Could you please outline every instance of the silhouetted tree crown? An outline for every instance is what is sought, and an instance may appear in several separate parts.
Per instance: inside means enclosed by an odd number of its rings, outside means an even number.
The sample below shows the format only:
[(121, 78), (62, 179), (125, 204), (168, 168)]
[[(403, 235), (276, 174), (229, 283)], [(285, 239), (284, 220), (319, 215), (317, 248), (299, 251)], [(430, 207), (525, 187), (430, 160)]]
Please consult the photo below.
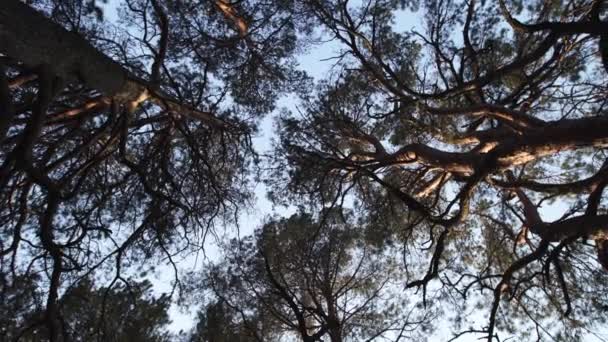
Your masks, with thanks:
[[(167, 294), (157, 298), (152, 295), (152, 285), (149, 281), (137, 282), (132, 281), (128, 286), (120, 285), (113, 288), (95, 288), (92, 280), (86, 279), (66, 291), (59, 300), (63, 323), (61, 327), (64, 338), (73, 341), (108, 341), (117, 342), (140, 341), (166, 342), (175, 340), (165, 329), (169, 323), (168, 310), (172, 302)], [(37, 279), (19, 279), (19, 285), (4, 289), (0, 303), (3, 312), (11, 314), (5, 315), (0, 323), (0, 341), (26, 341), (31, 342), (48, 341), (49, 331), (39, 322), (45, 319), (45, 309), (43, 304), (44, 293), (35, 286)]]
[[(606, 148), (608, 141), (608, 119), (606, 115), (607, 45), (606, 5), (604, 1), (437, 1), (403, 2), (385, 0), (339, 1), (307, 1), (308, 8), (339, 49), (330, 74), (311, 92), (300, 93), (299, 113), (286, 114), (281, 117), (273, 173), (269, 178), (273, 198), (282, 203), (305, 203), (318, 207), (353, 205), (370, 224), (378, 242), (402, 245), (408, 292), (420, 294), (426, 303), (451, 308), (455, 338), (469, 333), (484, 336), (490, 341), (515, 334), (517, 340), (541, 339), (576, 340), (605, 323), (608, 258), (608, 219), (604, 189), (608, 182)], [(408, 32), (402, 18), (397, 22), (399, 4), (417, 8), (418, 25)]]
[(366, 242), (364, 226), (356, 224), (351, 217), (328, 211), (320, 219), (301, 213), (288, 218), (269, 221), (251, 237), (232, 240), (226, 248), (223, 262), (209, 266), (207, 272), (193, 277), (194, 292), (200, 297), (212, 295), (215, 300), (208, 304), (200, 319), (197, 332), (203, 341), (221, 341), (228, 336), (228, 340), (259, 341), (273, 341), (289, 338), (305, 341), (360, 341), (381, 339), (390, 340), (396, 335), (424, 340), (422, 332), (429, 331), (433, 310), (422, 310), (422, 305), (414, 298), (409, 298), (400, 290), (403, 279), (397, 261), (399, 251), (387, 251)]
[[(608, 259), (608, 216), (606, 208), (608, 125), (607, 109), (608, 33), (606, 0), (520, 1), (432, 0), (195, 0), (121, 0), (112, 9), (95, 0), (3, 0), (0, 11), (0, 304), (4, 310), (21, 310), (16, 319), (0, 317), (7, 330), (36, 332), (53, 342), (85, 335), (89, 315), (71, 306), (70, 291), (106, 288), (107, 298), (131, 287), (131, 275), (165, 262), (175, 269), (175, 289), (179, 288), (177, 258), (200, 250), (215, 232), (236, 222), (240, 211), (252, 205), (252, 180), (265, 177), (274, 205), (293, 205), (306, 214), (271, 219), (251, 236), (220, 244), (225, 260), (208, 264), (199, 273), (199, 286), (188, 286), (200, 300), (200, 318), (192, 339), (260, 341), (286, 337), (310, 341), (375, 340), (432, 337), (428, 330), (434, 317), (443, 312), (456, 339), (473, 334), (491, 341), (511, 337), (521, 340), (583, 340), (605, 326)], [(260, 156), (251, 142), (261, 118), (275, 112), (278, 98), (296, 94), (297, 105), (278, 114), (274, 150)], [(127, 334), (128, 320), (166, 326), (165, 296), (146, 309), (144, 321), (136, 321), (137, 312), (108, 310), (103, 333)], [(296, 56), (310, 48), (335, 49), (328, 71), (314, 86)], [(148, 339), (165, 338), (161, 330), (152, 330)], [(85, 282), (103, 278), (104, 286)]]
[(228, 224), (250, 200), (249, 177), (258, 159), (250, 143), (258, 120), (273, 109), (278, 96), (298, 85), (303, 74), (293, 68), (299, 22), (294, 20), (298, 6), (292, 1), (249, 1), (235, 4), (225, 1), (168, 1), (130, 0), (117, 2), (118, 19), (101, 21), (100, 2), (75, 0), (63, 1), (30, 1), (6, 0), (0, 7), (0, 148), (0, 271), (9, 287), (20, 278), (46, 271), (39, 284), (47, 289), (45, 325), (51, 341), (64, 340), (61, 291), (100, 270), (111, 273), (110, 287), (126, 282), (128, 272), (138, 264), (149, 267), (164, 257), (172, 264), (175, 254), (200, 249), (210, 231), (220, 224)]

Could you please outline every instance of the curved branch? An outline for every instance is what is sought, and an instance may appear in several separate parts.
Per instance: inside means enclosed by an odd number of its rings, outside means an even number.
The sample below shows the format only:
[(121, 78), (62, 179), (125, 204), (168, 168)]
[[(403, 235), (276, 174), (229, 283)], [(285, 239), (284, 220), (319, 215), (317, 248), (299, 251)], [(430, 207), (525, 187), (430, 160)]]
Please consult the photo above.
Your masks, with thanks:
[(522, 112), (500, 106), (488, 104), (462, 108), (443, 108), (425, 107), (422, 109), (430, 114), (442, 116), (453, 115), (462, 115), (475, 117), (486, 116), (496, 119), (518, 130), (523, 130), (531, 128), (538, 128), (543, 126), (548, 123), (543, 120), (533, 117)]
[(157, 0), (152, 0), (151, 2), (158, 20), (161, 31), (161, 35), (159, 41), (158, 51), (155, 52), (155, 58), (151, 68), (151, 82), (154, 86), (159, 87), (161, 80), (160, 71), (165, 59), (167, 51), (168, 46), (169, 30), (168, 17)]
[(504, 272), (501, 280), (495, 288), (494, 291), (494, 298), (490, 313), (487, 342), (492, 342), (496, 319), (497, 312), (499, 307), (501, 297), (503, 292), (509, 289), (509, 283), (515, 272), (525, 267), (529, 264), (541, 258), (546, 252), (550, 243), (546, 240), (542, 240), (537, 248), (531, 253), (517, 260)]
[(10, 91), (9, 83), (4, 65), (0, 63), (0, 142), (4, 141), (4, 139), (14, 117), (15, 113), (13, 107)]
[(531, 24), (525, 24), (514, 18), (509, 11), (504, 2), (504, 0), (499, 0), (500, 7), (504, 17), (514, 30), (526, 33), (531, 33), (541, 31), (549, 31), (554, 34), (559, 35), (588, 34), (597, 35), (608, 34), (608, 26), (600, 21), (592, 20), (586, 20), (575, 22), (542, 22)]
[(525, 188), (537, 192), (557, 194), (573, 194), (588, 191), (592, 191), (599, 183), (608, 179), (608, 168), (603, 168), (592, 176), (585, 179), (567, 183), (541, 183), (529, 180), (523, 180), (505, 181), (498, 179), (491, 179), (492, 184), (496, 185), (502, 188), (507, 189)]
[[(29, 6), (17, 0), (5, 0), (0, 8), (0, 42), (0, 52), (23, 62), (26, 67), (35, 68), (41, 65), (48, 65), (52, 74), (68, 83), (81, 82), (88, 87), (97, 90), (104, 95), (129, 106), (132, 111), (145, 102), (150, 101), (167, 110), (220, 128), (234, 128), (228, 123), (209, 112), (201, 111), (186, 105), (157, 89), (153, 84), (134, 75), (90, 44), (87, 40), (77, 34), (68, 31)], [(158, 75), (153, 75), (152, 80), (157, 82)]]
[(242, 37), (246, 36), (248, 31), (248, 25), (244, 19), (240, 16), (237, 11), (232, 4), (225, 0), (215, 0), (215, 4), (224, 15), (230, 20), (234, 23), (239, 33)]

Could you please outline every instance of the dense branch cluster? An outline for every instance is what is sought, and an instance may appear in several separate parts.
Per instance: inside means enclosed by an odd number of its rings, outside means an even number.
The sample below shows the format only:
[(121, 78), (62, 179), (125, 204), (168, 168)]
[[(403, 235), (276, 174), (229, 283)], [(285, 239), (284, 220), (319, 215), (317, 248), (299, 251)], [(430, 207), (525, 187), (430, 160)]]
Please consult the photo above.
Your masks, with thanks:
[(289, 3), (252, 2), (237, 12), (252, 23), (245, 33), (233, 24), (238, 14), (221, 2), (194, 3), (128, 0), (119, 8), (120, 22), (128, 31), (95, 20), (82, 1), (36, 1), (36, 9), (16, 0), (3, 2), (0, 12), (1, 94), (0, 241), (2, 289), (17, 287), (20, 277), (43, 272), (48, 273), (47, 315), (45, 321), (51, 341), (65, 340), (75, 333), (64, 325), (58, 298), (62, 290), (105, 267), (111, 275), (109, 289), (118, 282), (127, 282), (129, 277), (123, 270), (135, 260), (166, 258), (172, 263), (176, 254), (202, 246), (209, 231), (218, 223), (232, 221), (240, 207), (249, 200), (248, 175), (254, 155), (250, 140), (254, 119), (269, 111), (283, 84), (298, 77), (291, 70), (295, 33), (289, 14)]
[[(177, 270), (176, 256), (199, 250), (216, 227), (229, 225), (251, 201), (250, 182), (261, 164), (251, 140), (260, 117), (274, 111), (277, 99), (289, 92), (298, 96), (297, 112), (284, 112), (277, 121), (277, 142), (263, 166), (273, 202), (298, 206), (298, 213), (289, 218), (271, 218), (251, 236), (221, 244), (225, 259), (190, 277), (186, 287), (201, 308), (198, 325), (188, 338), (193, 341), (273, 341), (287, 336), (305, 341), (392, 340), (426, 337), (435, 317), (450, 318), (455, 339), (479, 333), (490, 342), (511, 334), (520, 339), (580, 340), (605, 322), (608, 285), (608, 219), (604, 189), (608, 184), (608, 4), (601, 0), (524, 1), (428, 0), (311, 0), (191, 1), (121, 0), (114, 20), (106, 20), (94, 1), (4, 0), (0, 8), (0, 307), (36, 306), (20, 319), (1, 323), (16, 337), (42, 333), (51, 341), (78, 340), (83, 327), (67, 322), (75, 290), (107, 298), (125, 296), (134, 270), (165, 260)], [(330, 72), (314, 86), (296, 63), (296, 54), (319, 40), (336, 48)], [(148, 308), (156, 313), (154, 324), (166, 324), (166, 302)], [(108, 286), (90, 285), (106, 270)], [(97, 329), (96, 339), (107, 341), (109, 330)], [(86, 314), (105, 316), (105, 305)]]
[(234, 341), (240, 337), (247, 341), (267, 341), (278, 340), (287, 335), (302, 341), (311, 342), (327, 339), (333, 342), (354, 340), (368, 341), (397, 338), (422, 338), (422, 333), (427, 330), (434, 311), (418, 311), (416, 299), (404, 297), (399, 294), (402, 281), (397, 263), (398, 253), (359, 242), (365, 239), (363, 227), (335, 213), (327, 213), (325, 222), (316, 222), (307, 214), (297, 214), (289, 218), (269, 222), (253, 236), (240, 241), (231, 240), (224, 262), (210, 268), (201, 278), (197, 275), (195, 284), (202, 284), (207, 291), (195, 291), (200, 301), (205, 303), (205, 297), (218, 298), (208, 305), (204, 318), (222, 312), (223, 324), (201, 326), (198, 330), (200, 335), (214, 341), (213, 336), (226, 335), (225, 331), (232, 331)]
[[(608, 145), (608, 118), (606, 114), (606, 49), (605, 7), (601, 1), (529, 2), (482, 2), (431, 1), (421, 4), (424, 15), (421, 26), (409, 32), (396, 31), (394, 1), (365, 1), (361, 6), (347, 1), (311, 2), (312, 11), (342, 49), (334, 68), (335, 75), (321, 84), (315, 94), (302, 94), (302, 114), (283, 117), (276, 177), (284, 179), (276, 194), (290, 193), (294, 198), (303, 195), (322, 205), (339, 206), (355, 198), (361, 213), (389, 238), (403, 243), (408, 263), (428, 266), (409, 269), (407, 287), (421, 289), (424, 297), (431, 288), (436, 296), (461, 297), (457, 308), (466, 308), (469, 297), (478, 298), (488, 310), (487, 323), (467, 332), (486, 334), (488, 341), (496, 337), (496, 324), (503, 330), (510, 325), (535, 327), (539, 336), (574, 339), (581, 319), (590, 324), (603, 321), (601, 316), (606, 304), (599, 294), (606, 290), (606, 239), (608, 228), (603, 191), (608, 182), (605, 149)], [(559, 320), (565, 328), (546, 323)], [(557, 220), (542, 219), (550, 212)], [(515, 304), (500, 304), (503, 297)], [(485, 288), (493, 294), (486, 301)], [(600, 262), (590, 266), (589, 258)]]

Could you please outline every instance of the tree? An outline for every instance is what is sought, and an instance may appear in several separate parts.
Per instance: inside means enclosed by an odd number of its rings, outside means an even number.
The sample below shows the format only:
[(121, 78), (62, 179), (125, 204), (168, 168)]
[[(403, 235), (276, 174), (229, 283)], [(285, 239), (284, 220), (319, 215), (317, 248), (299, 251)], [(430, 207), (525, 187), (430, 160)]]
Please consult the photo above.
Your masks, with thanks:
[[(190, 1), (122, 0), (116, 22), (103, 20), (102, 7), (95, 0), (4, 0), (0, 9), (0, 287), (2, 310), (22, 309), (25, 302), (38, 317), (27, 330), (40, 332), (54, 342), (70, 339), (72, 332), (67, 293), (87, 279), (109, 273), (107, 292), (130, 287), (128, 272), (164, 259), (175, 267), (174, 256), (202, 247), (208, 233), (219, 223), (231, 223), (251, 197), (249, 181), (259, 160), (250, 142), (259, 118), (273, 110), (277, 98), (285, 92), (299, 91), (301, 114), (285, 114), (279, 122), (280, 139), (270, 175), (274, 200), (318, 210), (314, 219), (305, 215), (270, 222), (253, 237), (227, 245), (227, 262), (211, 268), (204, 284), (218, 298), (201, 312), (202, 339), (213, 340), (230, 330), (230, 338), (264, 340), (290, 334), (306, 341), (373, 338), (388, 330), (426, 327), (428, 315), (450, 305), (457, 313), (478, 311), (488, 323), (475, 325), (460, 314), (452, 315), (456, 338), (468, 333), (483, 334), (489, 342), (507, 334), (526, 339), (577, 340), (605, 321), (608, 259), (608, 219), (604, 189), (608, 183), (606, 93), (608, 60), (605, 0), (522, 1), (312, 0)], [(314, 23), (325, 29), (325, 36), (341, 46), (331, 74), (312, 91), (293, 57), (306, 46)], [(384, 282), (395, 277), (423, 302), (408, 320), (409, 306), (378, 294), (394, 290)], [(410, 32), (400, 32), (402, 9), (415, 12), (421, 24)], [(22, 329), (26, 318), (1, 318), (7, 329)], [(403, 274), (395, 275), (397, 247), (402, 248)], [(338, 217), (353, 208), (355, 218)], [(162, 309), (155, 319), (163, 321)]]
[[(166, 331), (166, 327), (169, 323), (168, 310), (171, 303), (169, 296), (164, 295), (159, 298), (154, 298), (151, 293), (151, 284), (147, 281), (138, 283), (133, 281), (129, 286), (118, 286), (112, 289), (108, 288), (95, 288), (91, 280), (86, 279), (68, 290), (59, 300), (61, 304), (63, 317), (62, 334), (69, 337), (70, 341), (153, 341), (157, 342), (172, 341), (171, 337)], [(25, 286), (12, 288), (12, 293), (3, 298), (14, 301), (11, 310), (2, 312), (13, 312), (12, 323), (2, 322), (1, 330), (3, 331), (0, 341), (46, 341), (48, 334), (45, 327), (36, 322), (44, 319), (45, 311), (42, 299), (43, 295), (39, 290)], [(24, 280), (21, 284), (35, 285), (34, 281)], [(2, 301), (3, 306), (10, 303), (7, 301)], [(35, 294), (36, 301), (32, 299), (31, 294)]]
[[(497, 326), (502, 333), (518, 334), (523, 341), (531, 337), (573, 340), (604, 321), (606, 284), (608, 219), (603, 191), (608, 182), (607, 163), (608, 122), (606, 114), (606, 39), (608, 32), (605, 1), (435, 1), (407, 2), (410, 9), (419, 4), (420, 28), (400, 33), (395, 22), (399, 1), (369, 0), (360, 2), (306, 0), (310, 12), (342, 48), (331, 75), (312, 93), (301, 94), (301, 115), (284, 115), (280, 125), (281, 140), (277, 147), (275, 173), (271, 175), (275, 199), (289, 198), (299, 203), (305, 197), (318, 206), (337, 206), (354, 198), (384, 240), (401, 242), (409, 265), (408, 288), (421, 290), (426, 302), (429, 288), (440, 294), (433, 302), (456, 304), (457, 312), (464, 312), (473, 305), (486, 310), (487, 324), (465, 330), (469, 322), (461, 315), (454, 316), (458, 337), (466, 333), (486, 334), (488, 342), (498, 337)], [(556, 221), (545, 218), (549, 210), (560, 212)]]
[[(398, 284), (400, 280), (398, 267), (394, 255), (363, 242), (363, 229), (335, 213), (327, 213), (319, 222), (307, 214), (296, 214), (289, 218), (270, 221), (253, 236), (240, 240), (233, 240), (228, 247), (224, 262), (209, 268), (201, 283), (218, 300), (208, 305), (202, 326), (209, 337), (210, 327), (220, 327), (215, 322), (219, 316), (224, 324), (234, 328), (224, 329), (233, 333), (242, 331), (241, 336), (248, 336), (244, 341), (273, 341), (288, 336), (303, 341), (328, 341), (332, 342), (386, 340), (398, 341), (406, 337), (418, 336), (419, 331), (427, 330), (432, 313), (421, 309), (422, 305), (411, 299), (399, 295)], [(227, 336), (221, 329), (216, 331), (218, 336)], [(219, 339), (208, 338), (202, 341), (224, 341)]]
[(4, 277), (1, 278), (2, 284), (0, 288), (0, 310), (3, 314), (0, 320), (0, 342), (6, 342), (13, 341), (20, 331), (29, 325), (32, 312), (42, 312), (44, 307), (43, 295), (37, 289), (36, 282), (40, 280), (33, 276), (26, 277), (24, 276), (17, 279), (18, 286), (8, 286)]
[(103, 267), (115, 274), (108, 287), (127, 282), (123, 271), (136, 262), (156, 257), (172, 258), (181, 251), (200, 248), (209, 230), (219, 221), (229, 222), (249, 199), (248, 178), (256, 159), (250, 140), (257, 119), (271, 110), (278, 94), (288, 90), (302, 76), (292, 68), (296, 37), (296, 5), (290, 1), (251, 1), (235, 4), (224, 1), (186, 1), (126, 0), (119, 3), (120, 22), (98, 21), (103, 15), (93, 1), (70, 0), (66, 1), (42, 0), (29, 1), (7, 0), (0, 7), (0, 268), (5, 281), (1, 286), (14, 286), (20, 277), (45, 272), (39, 283), (47, 288), (45, 325), (51, 341), (63, 341), (60, 295), (63, 291)]
[(189, 342), (251, 342), (256, 341), (247, 328), (246, 324), (241, 324), (238, 318), (230, 315), (231, 310), (226, 308), (226, 305), (219, 301), (211, 303), (204, 308), (204, 311), (199, 312), (197, 324), (188, 339)]

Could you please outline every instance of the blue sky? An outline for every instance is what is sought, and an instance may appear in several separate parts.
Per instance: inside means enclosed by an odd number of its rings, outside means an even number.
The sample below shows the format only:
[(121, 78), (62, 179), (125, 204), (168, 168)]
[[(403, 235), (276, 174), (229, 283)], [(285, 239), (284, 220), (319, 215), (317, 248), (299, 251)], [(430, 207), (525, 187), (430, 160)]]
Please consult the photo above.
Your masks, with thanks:
[[(294, 208), (287, 208), (280, 206), (274, 206), (266, 197), (267, 187), (262, 183), (258, 183), (255, 188), (256, 199), (253, 207), (241, 215), (238, 233), (236, 227), (225, 227), (224, 236), (228, 238), (240, 235), (241, 237), (252, 233), (254, 229), (260, 227), (266, 217), (275, 215), (282, 216), (289, 216), (294, 212)], [(311, 47), (303, 54), (298, 57), (299, 67), (317, 81), (324, 79), (331, 70), (332, 64), (331, 57), (338, 55), (340, 46), (334, 42), (327, 42)], [(277, 110), (261, 120), (259, 127), (259, 132), (253, 139), (255, 150), (262, 154), (272, 149), (272, 141), (275, 136), (274, 127), (278, 113), (285, 108), (293, 112), (296, 112), (297, 100), (292, 95), (282, 96), (277, 105)], [(200, 269), (204, 265), (204, 260), (209, 261), (217, 260), (220, 256), (218, 246), (211, 240), (204, 255), (200, 254), (196, 257), (191, 257), (183, 261), (180, 265), (184, 271)], [(192, 326), (196, 308), (188, 310), (175, 306), (171, 308), (172, 323), (169, 328), (173, 331), (187, 330)], [(404, 11), (398, 11), (398, 19), (395, 24), (398, 29), (405, 31), (410, 30), (420, 25), (416, 16)], [(155, 282), (156, 288), (159, 292), (170, 291), (170, 283), (173, 271), (168, 267), (159, 270), (160, 275)]]
[[(263, 220), (270, 215), (288, 216), (293, 213), (293, 209), (274, 206), (266, 197), (266, 186), (260, 183), (256, 185), (255, 190), (256, 200), (253, 207), (241, 215), (239, 227), (226, 227), (218, 233), (223, 233), (226, 238), (234, 237), (238, 235), (242, 236), (250, 234), (253, 230), (261, 225)], [(308, 52), (298, 57), (300, 68), (304, 70), (317, 81), (323, 79), (328, 73), (333, 62), (325, 60), (335, 56), (339, 48), (335, 43), (330, 42), (311, 47)], [(179, 265), (182, 271), (200, 270), (204, 263), (216, 260), (220, 257), (218, 245), (210, 238), (205, 251), (182, 260)], [(259, 133), (253, 140), (256, 150), (262, 154), (272, 149), (271, 142), (274, 135), (274, 125), (279, 109), (272, 114), (265, 117), (260, 123)], [(174, 306), (171, 310), (172, 323), (170, 327), (171, 331), (189, 330), (192, 326), (197, 307), (184, 310)], [(159, 267), (153, 280), (157, 293), (170, 291), (173, 277), (173, 270), (169, 266)], [(395, 26), (396, 31), (408, 31), (421, 26), (420, 16), (404, 11), (398, 11)], [(550, 221), (558, 219), (567, 207), (564, 203), (558, 203), (545, 207), (540, 211), (544, 219)], [(438, 328), (433, 334), (434, 338), (441, 341), (449, 339), (452, 335), (446, 321), (438, 323)], [(297, 104), (296, 100), (290, 96), (286, 96), (280, 99), (278, 107), (294, 111)], [(106, 18), (111, 21), (116, 19), (115, 7), (121, 0), (110, 0), (106, 8)], [(478, 327), (484, 325), (487, 318), (482, 311), (472, 317), (472, 321), (479, 320)], [(457, 341), (477, 341), (480, 335), (468, 335)]]

